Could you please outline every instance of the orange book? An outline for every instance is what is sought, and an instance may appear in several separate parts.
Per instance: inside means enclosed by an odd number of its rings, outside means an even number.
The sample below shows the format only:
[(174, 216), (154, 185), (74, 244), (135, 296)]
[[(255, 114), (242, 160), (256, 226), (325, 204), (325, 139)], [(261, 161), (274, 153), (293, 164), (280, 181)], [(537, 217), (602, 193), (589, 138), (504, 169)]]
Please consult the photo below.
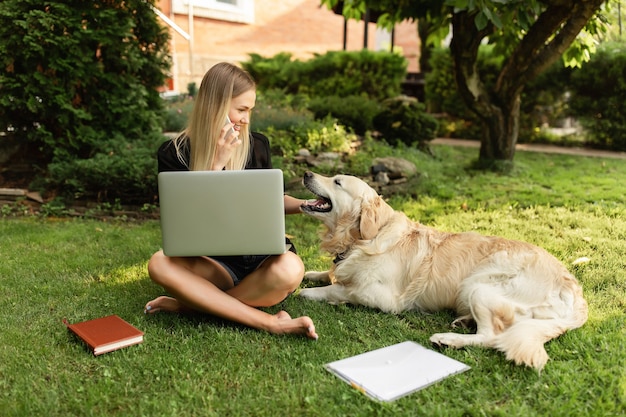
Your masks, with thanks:
[(138, 344), (143, 342), (143, 332), (116, 315), (112, 315), (104, 317), (73, 324), (70, 324), (65, 318), (63, 321), (67, 328), (75, 334), (86, 343), (96, 356), (128, 346)]

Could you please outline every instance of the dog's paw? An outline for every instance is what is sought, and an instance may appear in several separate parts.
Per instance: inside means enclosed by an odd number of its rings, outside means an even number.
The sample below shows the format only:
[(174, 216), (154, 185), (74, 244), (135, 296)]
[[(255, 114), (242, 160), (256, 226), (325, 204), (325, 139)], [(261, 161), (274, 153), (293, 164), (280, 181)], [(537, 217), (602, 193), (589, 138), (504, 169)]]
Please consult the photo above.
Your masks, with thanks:
[(466, 345), (463, 335), (458, 334), (454, 333), (436, 333), (438, 334), (433, 334), (430, 338), (431, 343), (440, 348), (445, 347), (449, 347), (457, 349), (462, 347)]
[(304, 275), (304, 279), (310, 281), (315, 282), (330, 283), (330, 279), (328, 271), (319, 272), (317, 271), (307, 271)]
[(302, 288), (298, 293), (299, 296), (310, 300), (315, 300), (320, 301), (325, 299), (321, 296), (319, 290), (318, 292), (316, 288)]

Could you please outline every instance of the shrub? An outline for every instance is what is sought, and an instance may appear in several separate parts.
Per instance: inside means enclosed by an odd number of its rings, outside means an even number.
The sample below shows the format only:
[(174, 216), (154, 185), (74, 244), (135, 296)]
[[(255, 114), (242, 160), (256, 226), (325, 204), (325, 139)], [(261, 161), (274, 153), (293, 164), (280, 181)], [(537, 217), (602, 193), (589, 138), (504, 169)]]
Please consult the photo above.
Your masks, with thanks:
[(270, 128), (277, 130), (287, 130), (304, 126), (313, 123), (314, 118), (312, 113), (306, 109), (305, 104), (307, 97), (299, 95), (286, 94), (279, 90), (267, 90), (269, 91), (259, 92), (252, 117), (252, 127), (254, 131), (265, 132)]
[(521, 98), (519, 143), (532, 142), (565, 144), (566, 140), (550, 134), (542, 127), (549, 126), (558, 126), (561, 120), (567, 117), (568, 105), (568, 93), (572, 69), (564, 66), (563, 60), (559, 60), (524, 87)]
[(333, 95), (344, 97), (354, 95), (358, 95), (380, 100), (398, 95), (401, 90), (401, 82), (405, 79), (407, 63), (403, 56), (389, 52), (363, 50), (359, 51), (331, 51), (306, 61), (292, 60), (290, 54), (282, 53), (270, 58), (264, 58), (257, 54), (250, 54), (250, 60), (242, 63), (243, 67), (254, 77), (260, 90), (278, 89), (291, 94), (303, 93), (313, 97), (321, 97)]
[(448, 49), (439, 48), (435, 48), (431, 53), (430, 63), (431, 71), (425, 75), (425, 100), (429, 112), (434, 113), (446, 113), (450, 115), (465, 118), (471, 117), (469, 112), (458, 94), (454, 74), (452, 58)]
[(195, 82), (191, 82), (187, 84), (187, 92), (188, 96), (192, 98), (195, 97), (198, 91), (198, 88), (196, 83)]
[(396, 146), (400, 143), (410, 146), (415, 146), (421, 149), (427, 148), (426, 142), (434, 138), (438, 127), (438, 123), (436, 119), (426, 112), (425, 105), (414, 100), (408, 100), (401, 98), (388, 100), (384, 104), (384, 108), (374, 119), (374, 126), (382, 135), (387, 142), (392, 146)]
[[(537, 128), (545, 124), (552, 126), (557, 125), (558, 121), (567, 115), (567, 93), (571, 71), (560, 60), (525, 86), (521, 98), (519, 142), (543, 141), (544, 133)], [(478, 138), (482, 135), (481, 126), (477, 117), (468, 110), (458, 94), (453, 71), (453, 63), (448, 49), (434, 49), (430, 62), (432, 70), (425, 78), (426, 82), (425, 91), (427, 106), (430, 112), (446, 114), (441, 120), (439, 135), (447, 137)], [(478, 65), (482, 78), (482, 82), (488, 87), (494, 84), (502, 63), (502, 58), (493, 53), (493, 48), (490, 44), (480, 47)]]
[(300, 149), (305, 148), (313, 153), (327, 151), (345, 152), (349, 149), (351, 142), (356, 139), (355, 135), (347, 133), (345, 128), (337, 123), (335, 119), (329, 116), (316, 120), (312, 112), (307, 109), (308, 97), (298, 94), (286, 94), (278, 90), (268, 90), (258, 95), (252, 119), (252, 127), (254, 131), (262, 132), (269, 137), (272, 153), (287, 158), (293, 157)]
[(352, 128), (356, 134), (363, 135), (367, 131), (373, 129), (373, 118), (380, 110), (380, 106), (378, 102), (361, 96), (354, 96), (340, 97), (335, 95), (326, 97), (319, 97), (311, 99), (308, 107), (317, 119), (322, 119), (328, 116), (334, 117), (343, 125)]
[(48, 187), (63, 191), (61, 197), (69, 201), (76, 199), (87, 199), (102, 202), (121, 201), (126, 204), (142, 204), (155, 201), (157, 193), (157, 172), (156, 149), (165, 139), (162, 135), (157, 135), (146, 136), (143, 140), (131, 143), (126, 141), (124, 137), (118, 136), (107, 142), (107, 147), (98, 151), (92, 158), (67, 160), (50, 163), (49, 170)]
[(115, 147), (121, 136), (134, 148), (134, 142), (161, 130), (160, 112), (163, 104), (156, 89), (166, 80), (164, 72), (169, 66), (167, 50), (169, 36), (166, 28), (159, 24), (151, 8), (155, 0), (66, 0), (62, 1), (20, 0), (3, 0), (0, 6), (0, 131), (14, 131), (16, 137), (38, 151), (42, 155), (34, 155), (47, 163), (70, 164), (97, 156), (109, 141)]
[(329, 127), (329, 124), (333, 121), (330, 119), (326, 119), (322, 121), (324, 125), (320, 124), (316, 129), (307, 130), (305, 146), (309, 151), (316, 153), (329, 151), (334, 152), (344, 153), (349, 151), (351, 142), (356, 139), (354, 135), (347, 133), (343, 126), (333, 122)]
[(380, 100), (399, 95), (401, 91), (401, 84), (406, 76), (407, 63), (404, 57), (398, 54), (381, 51), (376, 52), (364, 49), (359, 51), (331, 51), (303, 63), (303, 68), (300, 73), (302, 80), (299, 91), (307, 93), (312, 97), (321, 97), (333, 95), (344, 97), (354, 95), (358, 95)]
[(332, 118), (328, 118), (321, 120), (316, 120), (300, 125), (293, 125), (287, 129), (278, 129), (271, 127), (264, 132), (269, 137), (272, 148), (272, 153), (287, 158), (291, 158), (297, 154), (300, 149), (307, 149), (310, 153), (329, 152), (348, 152), (352, 142), (356, 140), (356, 136), (347, 132), (344, 127), (338, 124)]
[(172, 101), (168, 103), (163, 114), (163, 130), (167, 132), (181, 132), (187, 125), (189, 116), (193, 107), (193, 99), (189, 98), (186, 98), (181, 101)]
[(572, 73), (571, 80), (571, 87), (572, 95), (569, 103), (572, 115), (577, 118), (586, 130), (590, 143), (598, 147), (616, 150), (626, 150), (626, 123), (624, 119), (626, 112), (626, 53), (626, 47), (619, 43), (603, 44), (591, 58), (591, 60)]
[(281, 90), (287, 93), (298, 93), (298, 72), (302, 62), (292, 60), (292, 55), (286, 52), (282, 52), (269, 58), (264, 57), (258, 54), (254, 53), (249, 54), (249, 60), (241, 63), (242, 67), (249, 72), (256, 82), (259, 90), (262, 91), (276, 89)]

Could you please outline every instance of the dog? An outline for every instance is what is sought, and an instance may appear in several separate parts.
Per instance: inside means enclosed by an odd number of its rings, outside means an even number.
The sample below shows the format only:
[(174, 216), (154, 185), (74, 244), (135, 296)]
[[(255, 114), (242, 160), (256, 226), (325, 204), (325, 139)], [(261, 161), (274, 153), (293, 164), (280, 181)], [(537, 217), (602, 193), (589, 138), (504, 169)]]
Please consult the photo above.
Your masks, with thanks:
[(390, 313), (397, 313), (412, 310), (427, 312), (454, 310), (458, 316), (451, 326), (476, 324), (476, 334), (436, 333), (429, 340), (436, 346), (457, 348), (474, 345), (497, 349), (505, 353), (507, 359), (542, 371), (549, 358), (543, 344), (569, 330), (582, 326), (588, 318), (588, 306), (578, 281), (556, 258), (543, 249), (528, 243), (492, 236), (484, 236), (474, 232), (450, 233), (439, 231), (411, 220), (404, 213), (395, 210), (366, 182), (354, 176), (342, 175), (327, 177), (309, 171), (304, 174), (303, 185), (318, 198), (307, 200), (301, 207), (302, 212), (319, 220), (324, 224), (320, 248), (335, 257), (329, 272), (308, 271), (305, 275), (306, 280), (329, 283), (330, 285), (300, 289), (299, 296), (313, 300), (366, 306)]

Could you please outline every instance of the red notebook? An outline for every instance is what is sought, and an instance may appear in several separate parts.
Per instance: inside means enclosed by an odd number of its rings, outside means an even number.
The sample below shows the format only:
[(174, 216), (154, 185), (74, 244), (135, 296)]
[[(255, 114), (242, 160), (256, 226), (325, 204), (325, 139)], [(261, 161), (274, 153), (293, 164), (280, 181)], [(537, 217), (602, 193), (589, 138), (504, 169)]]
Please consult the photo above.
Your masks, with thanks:
[(96, 356), (128, 346), (138, 344), (143, 342), (143, 332), (116, 315), (111, 315), (104, 317), (73, 324), (70, 324), (65, 318), (63, 321), (70, 331), (74, 333), (87, 344)]

